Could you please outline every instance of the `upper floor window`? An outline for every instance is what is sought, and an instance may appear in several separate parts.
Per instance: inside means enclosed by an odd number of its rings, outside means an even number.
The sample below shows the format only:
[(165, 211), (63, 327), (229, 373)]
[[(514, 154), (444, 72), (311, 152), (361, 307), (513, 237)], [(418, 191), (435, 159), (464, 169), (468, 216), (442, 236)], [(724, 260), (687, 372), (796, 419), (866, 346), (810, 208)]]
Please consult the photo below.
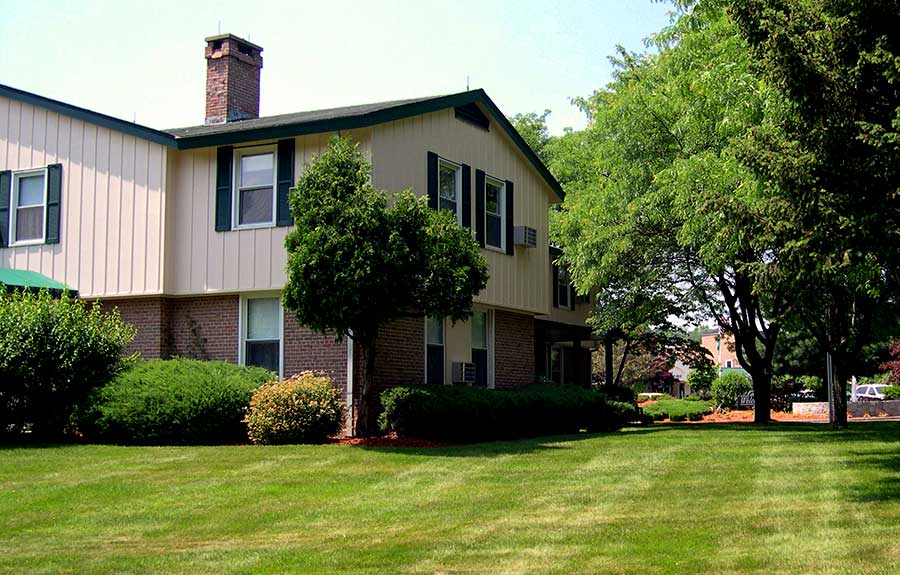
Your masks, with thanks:
[(568, 271), (564, 266), (560, 266), (558, 270), (558, 277), (557, 281), (558, 285), (557, 294), (557, 307), (564, 308), (570, 308), (571, 289), (570, 285), (571, 283)]
[(500, 249), (505, 249), (504, 217), (505, 211), (505, 183), (488, 177), (485, 181), (485, 226), (486, 234), (485, 241), (486, 245)]
[(462, 181), (461, 166), (455, 164), (441, 158), (438, 162), (438, 209), (452, 211), (457, 217), (458, 221), (461, 221), (461, 185)]
[(275, 225), (276, 184), (275, 155), (275, 146), (264, 146), (235, 150), (235, 196), (233, 200), (235, 227), (262, 227)]
[(12, 244), (20, 244), (43, 243), (46, 235), (45, 225), (46, 221), (45, 215), (47, 196), (47, 177), (46, 170), (42, 169), (13, 172), (11, 218), (10, 224)]

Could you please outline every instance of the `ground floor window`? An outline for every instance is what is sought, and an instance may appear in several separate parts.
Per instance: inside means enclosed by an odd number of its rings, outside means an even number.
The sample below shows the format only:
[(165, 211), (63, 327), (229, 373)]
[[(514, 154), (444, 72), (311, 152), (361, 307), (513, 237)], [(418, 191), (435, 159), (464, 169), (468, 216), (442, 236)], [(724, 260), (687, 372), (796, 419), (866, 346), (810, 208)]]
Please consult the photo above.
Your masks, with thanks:
[(558, 383), (562, 383), (563, 377), (563, 363), (562, 350), (559, 346), (547, 345), (547, 375), (551, 381)]
[(493, 315), (488, 311), (474, 311), (471, 320), (471, 335), (472, 347), (471, 352), (472, 362), (475, 366), (476, 377), (475, 385), (481, 387), (493, 387), (493, 372), (491, 344), (493, 328), (492, 321)]
[(443, 318), (436, 318), (430, 317), (426, 319), (426, 384), (444, 385), (445, 342), (444, 323)]
[(280, 374), (282, 365), (282, 311), (279, 297), (248, 297), (243, 300), (242, 311), (242, 364), (261, 367)]

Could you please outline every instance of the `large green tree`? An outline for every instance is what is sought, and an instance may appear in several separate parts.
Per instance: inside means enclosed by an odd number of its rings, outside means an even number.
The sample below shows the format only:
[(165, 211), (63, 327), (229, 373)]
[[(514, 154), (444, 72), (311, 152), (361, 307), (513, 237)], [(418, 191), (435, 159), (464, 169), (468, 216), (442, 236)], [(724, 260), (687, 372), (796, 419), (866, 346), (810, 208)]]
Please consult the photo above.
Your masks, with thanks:
[(350, 336), (361, 349), (365, 365), (355, 432), (364, 436), (371, 432), (376, 342), (380, 327), (401, 317), (427, 315), (462, 320), (470, 316), (473, 297), (487, 285), (487, 265), (469, 231), (459, 226), (450, 213), (431, 210), (423, 199), (408, 191), (390, 195), (373, 187), (370, 180), (371, 165), (348, 138), (333, 137), (327, 150), (308, 166), (289, 197), (296, 227), (286, 237), (288, 279), (282, 296), (285, 307), (295, 313), (299, 323), (319, 332), (335, 335), (339, 339)]
[[(658, 318), (660, 309), (673, 311), (689, 320), (699, 316), (709, 316), (735, 337), (738, 359), (754, 380), (757, 423), (769, 421), (772, 358), (780, 325), (768, 319), (786, 304), (778, 290), (763, 292), (756, 288), (758, 276), (777, 265), (777, 247), (768, 218), (768, 198), (758, 176), (742, 163), (737, 153), (751, 128), (760, 124), (769, 108), (777, 104), (772, 91), (755, 76), (747, 43), (738, 33), (736, 25), (720, 7), (708, 5), (683, 11), (670, 26), (651, 39), (652, 53), (633, 54), (620, 50), (613, 83), (580, 102), (591, 118), (585, 135), (568, 140), (570, 156), (564, 166), (580, 166), (583, 175), (569, 179), (563, 210), (554, 216), (554, 229), (579, 290), (621, 293), (654, 305), (650, 308)], [(551, 159), (557, 171), (563, 155)]]
[(756, 128), (743, 156), (768, 182), (777, 211), (772, 218), (783, 223), (777, 230), (782, 243), (777, 273), (765, 276), (764, 288), (791, 292), (790, 317), (815, 336), (823, 350), (831, 354), (835, 362), (836, 427), (846, 427), (846, 390), (848, 378), (860, 370), (865, 347), (897, 328), (897, 301), (900, 279), (900, 78), (900, 8), (896, 0), (733, 0), (727, 3), (743, 37), (749, 42), (760, 73), (787, 103), (768, 114), (766, 122)]

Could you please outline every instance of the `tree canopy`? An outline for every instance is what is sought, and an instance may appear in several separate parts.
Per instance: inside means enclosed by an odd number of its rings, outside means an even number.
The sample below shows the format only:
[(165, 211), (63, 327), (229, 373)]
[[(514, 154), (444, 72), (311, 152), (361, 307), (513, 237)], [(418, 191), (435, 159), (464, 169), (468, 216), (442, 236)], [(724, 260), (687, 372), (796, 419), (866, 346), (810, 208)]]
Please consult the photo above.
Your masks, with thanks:
[(423, 197), (416, 197), (410, 190), (390, 195), (373, 187), (370, 180), (371, 165), (348, 138), (333, 137), (327, 150), (307, 167), (290, 196), (290, 206), (296, 223), (284, 242), (288, 253), (287, 269), (288, 275), (283, 297), (284, 306), (295, 313), (299, 323), (316, 331), (335, 335), (338, 339), (349, 336), (361, 347), (367, 364), (357, 420), (357, 433), (368, 432), (368, 410), (374, 370), (375, 341), (380, 327), (401, 317), (426, 315), (461, 320), (470, 316), (473, 297), (485, 287), (488, 277), (486, 263), (469, 231), (459, 226), (451, 214), (430, 209)]
[(749, 47), (723, 9), (711, 5), (684, 12), (650, 41), (651, 51), (639, 55), (621, 49), (613, 62), (616, 69), (612, 84), (579, 102), (591, 118), (586, 134), (568, 141), (570, 156), (563, 162), (562, 155), (552, 157), (551, 169), (564, 173), (569, 165), (581, 166), (582, 176), (567, 181), (567, 197), (562, 211), (554, 216), (555, 235), (580, 291), (599, 290), (596, 318), (606, 317), (625, 300), (644, 304), (630, 307), (628, 322), (642, 319), (649, 325), (664, 326), (668, 317), (677, 316), (689, 321), (711, 316), (721, 327), (735, 335), (740, 363), (752, 374), (757, 395), (757, 421), (769, 421), (768, 391), (772, 374), (771, 361), (779, 327), (769, 321), (770, 311), (784, 304), (776, 290), (764, 293), (755, 290), (756, 276), (778, 262), (766, 216), (770, 208), (760, 178), (742, 162), (738, 154), (749, 131), (762, 122), (767, 109), (778, 104), (774, 93), (754, 75)]

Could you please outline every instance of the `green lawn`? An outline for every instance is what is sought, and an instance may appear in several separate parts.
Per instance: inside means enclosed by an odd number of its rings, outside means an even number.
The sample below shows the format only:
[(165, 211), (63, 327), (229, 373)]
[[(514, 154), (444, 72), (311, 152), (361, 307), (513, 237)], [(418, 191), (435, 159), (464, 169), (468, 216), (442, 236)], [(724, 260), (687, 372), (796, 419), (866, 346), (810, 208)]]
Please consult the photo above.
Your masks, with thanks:
[(9, 573), (629, 573), (900, 573), (900, 423), (857, 423), (849, 433), (836, 434), (816, 425), (783, 425), (760, 431), (748, 426), (658, 425), (604, 435), (565, 437), (430, 450), (371, 449), (347, 446), (146, 448), (95, 446), (0, 449), (0, 572)]

